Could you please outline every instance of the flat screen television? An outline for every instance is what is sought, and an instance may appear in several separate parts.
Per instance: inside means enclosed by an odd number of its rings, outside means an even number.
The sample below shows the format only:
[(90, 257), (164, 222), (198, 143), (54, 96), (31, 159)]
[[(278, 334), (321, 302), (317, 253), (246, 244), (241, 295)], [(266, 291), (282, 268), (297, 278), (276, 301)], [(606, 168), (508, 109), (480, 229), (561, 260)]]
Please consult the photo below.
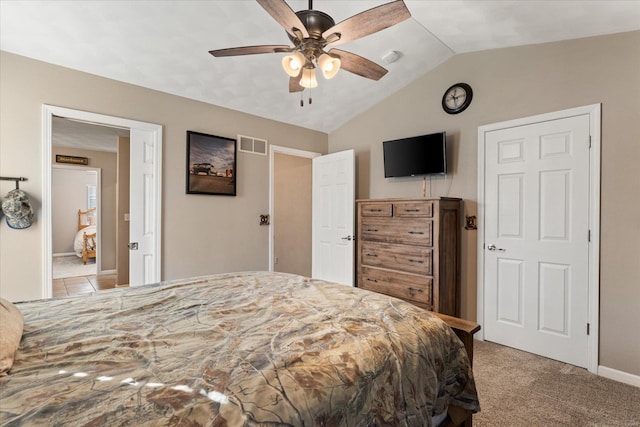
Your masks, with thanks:
[(384, 166), (385, 178), (414, 176), (423, 175), (445, 175), (447, 170), (446, 167), (446, 134), (444, 132), (430, 134), (395, 140), (385, 141), (383, 143)]

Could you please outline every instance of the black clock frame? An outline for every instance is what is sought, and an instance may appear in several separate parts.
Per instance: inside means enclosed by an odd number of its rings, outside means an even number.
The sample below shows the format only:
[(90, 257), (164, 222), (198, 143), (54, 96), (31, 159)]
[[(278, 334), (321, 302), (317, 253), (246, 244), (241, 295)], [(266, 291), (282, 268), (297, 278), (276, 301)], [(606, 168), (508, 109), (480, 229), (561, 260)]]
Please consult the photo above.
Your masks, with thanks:
[[(473, 96), (473, 92), (471, 87), (469, 84), (460, 82), (462, 83), (457, 83), (449, 87), (445, 92), (442, 98), (442, 107), (445, 112), (449, 114), (458, 114), (465, 110), (470, 104), (472, 100)], [(457, 87), (462, 88), (467, 93), (464, 103), (457, 108), (449, 108), (446, 104), (446, 99), (447, 95), (450, 91)]]

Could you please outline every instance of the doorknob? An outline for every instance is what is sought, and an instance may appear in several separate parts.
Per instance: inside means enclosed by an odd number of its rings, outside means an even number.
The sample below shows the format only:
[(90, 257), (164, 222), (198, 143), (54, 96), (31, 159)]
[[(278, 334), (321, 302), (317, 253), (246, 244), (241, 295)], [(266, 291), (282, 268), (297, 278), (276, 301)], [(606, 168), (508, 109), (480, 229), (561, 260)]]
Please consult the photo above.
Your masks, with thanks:
[(507, 250), (502, 248), (498, 248), (493, 244), (489, 244), (487, 247), (488, 250), (493, 251), (505, 252)]
[(138, 242), (132, 242), (128, 244), (129, 249), (132, 250), (138, 250)]
[(348, 236), (340, 238), (343, 240), (347, 240), (349, 241), (354, 240), (355, 242), (356, 237), (354, 236)]

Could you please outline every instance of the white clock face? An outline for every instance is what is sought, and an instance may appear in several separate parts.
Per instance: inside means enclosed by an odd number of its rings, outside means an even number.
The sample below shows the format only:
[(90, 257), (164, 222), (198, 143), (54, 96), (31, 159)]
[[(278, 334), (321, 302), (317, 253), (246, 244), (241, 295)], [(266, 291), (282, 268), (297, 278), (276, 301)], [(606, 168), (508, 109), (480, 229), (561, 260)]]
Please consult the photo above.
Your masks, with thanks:
[(453, 87), (447, 94), (445, 98), (445, 103), (448, 108), (452, 109), (456, 109), (463, 105), (466, 99), (466, 91), (459, 87)]

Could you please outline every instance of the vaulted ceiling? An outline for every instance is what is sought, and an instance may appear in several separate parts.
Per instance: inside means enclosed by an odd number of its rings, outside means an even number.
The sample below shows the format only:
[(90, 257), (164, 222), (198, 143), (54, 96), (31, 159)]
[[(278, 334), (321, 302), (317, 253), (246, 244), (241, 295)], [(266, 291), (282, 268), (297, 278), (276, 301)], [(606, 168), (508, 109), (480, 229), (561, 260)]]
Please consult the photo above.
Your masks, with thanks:
[[(380, 64), (390, 72), (377, 82), (342, 71), (332, 80), (319, 79), (319, 87), (310, 91), (314, 103), (308, 105), (309, 90), (304, 92), (305, 106), (300, 108), (300, 93), (289, 94), (287, 76), (280, 65), (283, 54), (273, 54), (218, 58), (210, 56), (208, 50), (240, 46), (270, 44), (291, 44), (283, 28), (255, 1), (102, 1), (98, 0), (46, 1), (0, 0), (0, 49), (55, 64), (275, 120), (329, 133), (357, 115), (431, 70), (455, 54), (474, 51), (578, 38), (640, 29), (640, 1), (569, 1), (565, 0), (475, 1), (449, 1), (405, 0), (412, 18), (368, 37), (341, 45), (341, 49), (350, 51)], [(337, 22), (388, 1), (315, 0), (313, 8), (328, 13)], [(381, 57), (392, 51), (400, 52), (400, 59), (396, 63), (385, 64)], [(288, 4), (295, 11), (309, 8), (306, 0), (288, 0)]]

